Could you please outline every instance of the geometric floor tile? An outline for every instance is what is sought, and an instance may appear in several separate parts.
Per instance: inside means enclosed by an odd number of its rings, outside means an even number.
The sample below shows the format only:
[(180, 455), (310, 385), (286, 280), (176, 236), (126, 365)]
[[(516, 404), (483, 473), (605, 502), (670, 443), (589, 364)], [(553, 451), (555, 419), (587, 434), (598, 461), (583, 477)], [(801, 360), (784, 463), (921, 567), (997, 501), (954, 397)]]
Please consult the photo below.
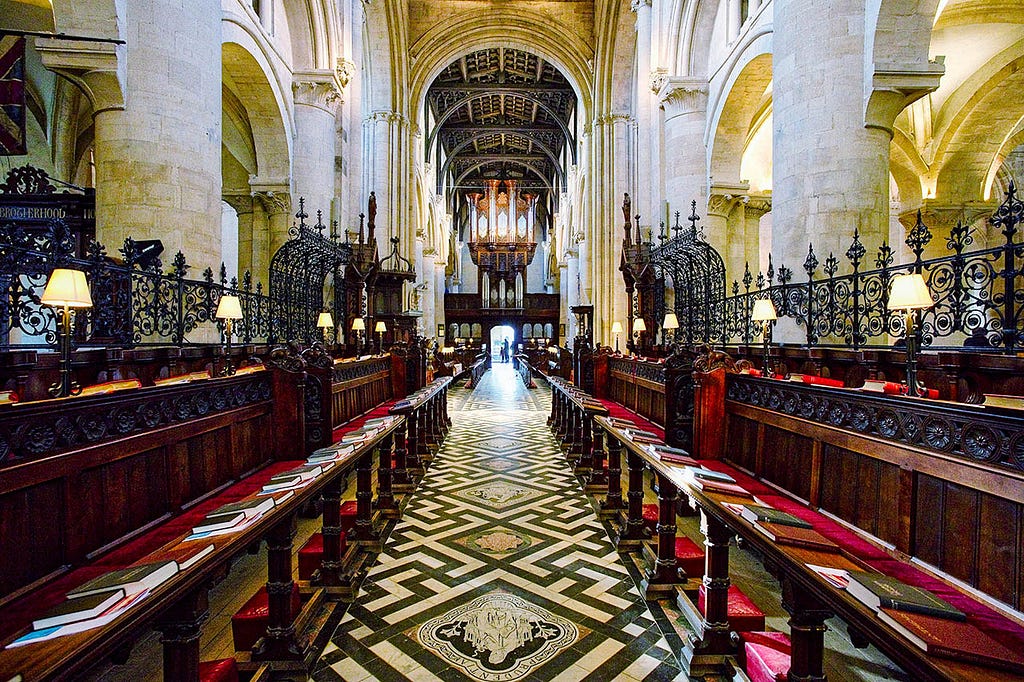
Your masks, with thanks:
[(423, 624), (417, 632), (417, 639), (422, 645), (458, 667), (473, 678), (485, 682), (496, 682), (523, 677), (575, 642), (578, 636), (576, 625), (530, 602), (510, 594), (499, 591), (475, 599)]
[(366, 576), (354, 603), (349, 604), (311, 676), (317, 682), (381, 680), (580, 682), (686, 679), (639, 592), (546, 424), (550, 406), (550, 390), (544, 385), (528, 391), (509, 364), (496, 364), (473, 390), (453, 386), (448, 392), (452, 428)]

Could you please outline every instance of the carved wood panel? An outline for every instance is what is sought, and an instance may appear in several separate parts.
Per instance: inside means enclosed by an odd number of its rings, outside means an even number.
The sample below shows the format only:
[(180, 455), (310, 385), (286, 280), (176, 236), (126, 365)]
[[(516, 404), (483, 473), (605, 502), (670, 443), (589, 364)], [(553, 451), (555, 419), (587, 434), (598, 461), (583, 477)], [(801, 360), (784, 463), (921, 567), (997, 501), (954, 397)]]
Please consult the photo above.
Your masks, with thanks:
[(884, 540), (897, 545), (899, 530), (899, 507), (893, 503), (899, 497), (899, 468), (891, 464), (860, 455), (846, 449), (825, 443), (822, 448), (822, 461), (820, 507)]

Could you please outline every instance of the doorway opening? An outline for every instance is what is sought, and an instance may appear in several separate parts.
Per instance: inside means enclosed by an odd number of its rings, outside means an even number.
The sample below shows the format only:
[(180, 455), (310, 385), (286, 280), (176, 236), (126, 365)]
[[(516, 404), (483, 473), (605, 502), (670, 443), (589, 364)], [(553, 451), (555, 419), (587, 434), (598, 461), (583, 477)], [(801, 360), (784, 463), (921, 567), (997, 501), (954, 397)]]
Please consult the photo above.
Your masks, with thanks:
[(512, 354), (514, 354), (515, 334), (513, 327), (506, 325), (492, 327), (490, 334), (490, 348), (492, 363), (496, 363), (509, 362)]

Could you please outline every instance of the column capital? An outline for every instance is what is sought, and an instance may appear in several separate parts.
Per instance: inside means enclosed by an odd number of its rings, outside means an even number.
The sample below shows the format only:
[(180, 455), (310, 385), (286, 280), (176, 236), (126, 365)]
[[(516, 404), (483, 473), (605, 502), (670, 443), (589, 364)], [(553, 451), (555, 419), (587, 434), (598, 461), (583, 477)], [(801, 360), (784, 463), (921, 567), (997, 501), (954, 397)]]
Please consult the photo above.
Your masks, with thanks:
[(342, 86), (338, 80), (336, 72), (332, 70), (324, 69), (320, 70), (298, 71), (293, 73), (292, 89), (295, 103), (319, 108), (333, 114), (335, 104), (340, 102), (342, 97)]
[(127, 78), (125, 61), (123, 57), (125, 46), (94, 42), (37, 38), (34, 43), (46, 68), (67, 78), (80, 88), (92, 105), (94, 115), (103, 111), (125, 109), (125, 86)]
[(291, 212), (291, 199), (288, 183), (265, 181), (253, 176), (250, 180), (251, 195), (261, 206), (268, 215), (274, 215)]
[(659, 67), (651, 71), (650, 76), (650, 87), (652, 92), (659, 94), (667, 81), (669, 80), (667, 69), (663, 67)]
[(631, 0), (631, 11), (635, 12), (639, 12), (644, 8), (650, 8), (652, 5), (652, 0)]
[(222, 200), (227, 203), (240, 215), (253, 213), (254, 208), (254, 195), (251, 193), (245, 193), (238, 191), (222, 194)]
[(892, 126), (897, 115), (913, 102), (939, 88), (941, 76), (945, 73), (944, 58), (922, 64), (875, 64), (866, 99), (864, 127), (884, 130), (891, 138), (893, 134)]
[(704, 113), (707, 105), (708, 81), (702, 78), (666, 77), (659, 82), (658, 98), (667, 116), (671, 117), (691, 113)]
[[(998, 207), (998, 202), (969, 202), (953, 205), (947, 205), (926, 198), (920, 208), (923, 223), (935, 234), (945, 235), (958, 221), (962, 221), (967, 225), (971, 225), (979, 219), (991, 215)], [(898, 220), (909, 232), (916, 224), (917, 208), (899, 213)]]
[(345, 58), (339, 58), (336, 63), (335, 70), (335, 76), (342, 92), (346, 88), (352, 77), (356, 72), (356, 66), (354, 62)]

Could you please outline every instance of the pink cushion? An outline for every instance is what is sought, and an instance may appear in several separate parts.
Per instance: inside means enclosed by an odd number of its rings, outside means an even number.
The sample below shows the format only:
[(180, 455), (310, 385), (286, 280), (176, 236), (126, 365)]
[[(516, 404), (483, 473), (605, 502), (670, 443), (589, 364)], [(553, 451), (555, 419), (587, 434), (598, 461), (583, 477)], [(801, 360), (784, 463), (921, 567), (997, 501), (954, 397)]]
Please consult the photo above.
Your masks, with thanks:
[(675, 539), (675, 557), (679, 566), (689, 578), (702, 576), (704, 572), (705, 562), (705, 554), (704, 549), (689, 538), (684, 536), (677, 536)]
[[(732, 630), (739, 632), (764, 630), (765, 620), (763, 612), (735, 585), (730, 585), (728, 595), (727, 617)], [(698, 606), (700, 612), (705, 615), (705, 587), (702, 583), (699, 589)]]
[(644, 504), (642, 507), (642, 518), (645, 526), (647, 526), (653, 534), (657, 532), (656, 528), (659, 518), (659, 505), (655, 504)]
[(745, 642), (744, 647), (746, 662), (745, 671), (751, 682), (787, 682), (791, 658), (790, 654), (771, 647), (751, 642)]
[[(788, 655), (791, 651), (791, 645), (789, 636), (782, 632), (768, 631), (749, 631), (745, 632), (738, 632), (738, 637), (741, 644), (750, 643), (775, 649)], [(737, 650), (737, 659), (741, 668), (746, 669), (745, 647), (741, 646)]]
[(239, 680), (236, 660), (233, 658), (227, 658), (211, 661), (201, 662), (199, 666), (199, 678), (200, 682), (238, 682)]
[[(250, 650), (266, 632), (269, 610), (267, 590), (265, 584), (247, 601), (231, 619), (233, 640), (236, 652)], [(293, 618), (301, 609), (301, 602), (298, 585), (294, 583), (291, 598), (291, 607)]]
[(660, 427), (618, 403), (607, 399), (598, 399), (608, 411), (610, 417), (631, 420), (641, 429), (650, 431), (654, 433), (663, 441), (665, 437), (664, 430)]

